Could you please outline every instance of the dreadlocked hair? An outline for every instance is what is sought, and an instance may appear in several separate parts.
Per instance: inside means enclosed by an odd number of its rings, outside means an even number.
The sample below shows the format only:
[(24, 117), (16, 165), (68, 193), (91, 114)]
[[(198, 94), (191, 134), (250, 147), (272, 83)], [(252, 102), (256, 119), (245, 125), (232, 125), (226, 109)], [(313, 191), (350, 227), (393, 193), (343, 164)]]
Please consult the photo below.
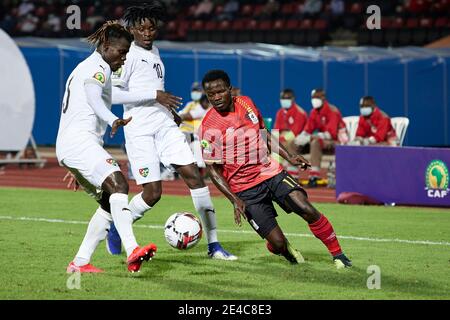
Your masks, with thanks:
[(98, 47), (100, 45), (106, 42), (112, 38), (118, 39), (123, 37), (131, 43), (133, 38), (131, 34), (127, 30), (124, 26), (123, 26), (116, 20), (112, 21), (108, 21), (103, 24), (99, 29), (87, 38), (87, 40), (89, 43)]
[(166, 7), (161, 1), (156, 0), (149, 3), (144, 4), (140, 6), (132, 6), (127, 8), (123, 16), (123, 19), (128, 27), (132, 27), (138, 24), (142, 23), (143, 20), (147, 19), (151, 21), (156, 26), (160, 21), (164, 22), (167, 18)]

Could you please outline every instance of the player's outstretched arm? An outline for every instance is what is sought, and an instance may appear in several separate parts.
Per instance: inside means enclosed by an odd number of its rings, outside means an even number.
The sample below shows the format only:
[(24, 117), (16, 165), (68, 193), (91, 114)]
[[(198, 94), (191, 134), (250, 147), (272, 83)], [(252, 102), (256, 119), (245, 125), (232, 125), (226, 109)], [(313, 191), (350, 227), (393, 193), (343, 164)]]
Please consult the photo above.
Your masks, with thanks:
[(112, 127), (114, 121), (119, 118), (113, 114), (110, 109), (107, 108), (102, 98), (102, 87), (94, 83), (86, 83), (84, 87), (88, 103), (93, 110), (96, 115), (102, 120), (106, 122)]
[(308, 160), (306, 160), (303, 156), (299, 155), (291, 155), (288, 151), (283, 145), (279, 143), (279, 140), (268, 131), (267, 132), (267, 138), (269, 150), (278, 154), (283, 158), (293, 165), (298, 166), (305, 171), (308, 167), (312, 166), (311, 165)]
[(232, 192), (228, 184), (222, 175), (219, 168), (217, 164), (207, 164), (207, 170), (212, 181), (215, 185), (230, 201), (234, 207), (234, 216), (235, 222), (238, 226), (242, 226), (241, 219), (242, 215), (246, 220), (245, 211), (245, 203), (238, 197)]
[(116, 86), (112, 86), (112, 104), (140, 104), (147, 101), (156, 100), (156, 90), (129, 91), (121, 89), (121, 88)]
[(182, 98), (177, 96), (172, 95), (171, 93), (160, 90), (156, 90), (156, 100), (162, 105), (170, 110), (177, 109), (182, 105)]

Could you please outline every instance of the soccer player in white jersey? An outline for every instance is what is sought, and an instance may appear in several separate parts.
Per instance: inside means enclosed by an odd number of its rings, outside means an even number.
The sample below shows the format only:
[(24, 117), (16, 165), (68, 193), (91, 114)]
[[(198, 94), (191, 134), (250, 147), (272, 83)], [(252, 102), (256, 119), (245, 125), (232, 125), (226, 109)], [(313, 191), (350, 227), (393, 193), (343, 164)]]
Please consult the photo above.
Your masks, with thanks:
[[(137, 184), (143, 186), (143, 191), (135, 196), (130, 202), (130, 207), (135, 221), (139, 219), (160, 200), (162, 192), (160, 169), (160, 161), (166, 166), (173, 166), (183, 178), (190, 190), (194, 205), (201, 218), (208, 242), (208, 256), (215, 259), (234, 260), (238, 258), (224, 250), (217, 239), (216, 218), (208, 187), (205, 185), (185, 137), (174, 121), (175, 109), (179, 107), (182, 99), (164, 91), (164, 81), (165, 69), (160, 57), (158, 48), (153, 45), (159, 24), (165, 19), (165, 7), (160, 1), (153, 1), (147, 4), (127, 8), (123, 18), (134, 38), (124, 66), (112, 75), (113, 93), (113, 104), (124, 104), (124, 117), (133, 117), (133, 121), (124, 128), (127, 154), (131, 165), (132, 172)], [(120, 239), (112, 227), (108, 235), (108, 244), (109, 252), (118, 255), (121, 251)]]
[[(120, 126), (125, 126), (130, 122), (131, 118), (125, 120), (117, 118), (111, 111), (111, 73), (119, 69), (124, 62), (132, 40), (131, 34), (117, 22), (110, 21), (106, 23), (88, 38), (89, 42), (96, 46), (96, 50), (73, 70), (67, 81), (63, 101), (59, 128), (56, 144), (56, 153), (59, 163), (67, 168), (84, 188), (87, 193), (103, 204), (97, 209), (90, 222), (85, 236), (77, 254), (67, 268), (67, 273), (76, 272), (94, 273), (103, 271), (90, 264), (91, 256), (100, 242), (105, 238), (113, 220), (118, 232), (123, 240), (127, 255), (127, 264), (129, 272), (135, 272), (139, 270), (143, 261), (148, 260), (153, 256), (157, 247), (152, 243), (141, 248), (137, 244), (132, 227), (132, 217), (128, 204), (128, 184), (117, 163), (110, 154), (103, 149), (103, 138), (107, 125), (112, 126), (111, 135), (115, 133)], [(103, 197), (103, 191), (107, 194), (107, 198)], [(104, 203), (108, 197), (110, 203)]]

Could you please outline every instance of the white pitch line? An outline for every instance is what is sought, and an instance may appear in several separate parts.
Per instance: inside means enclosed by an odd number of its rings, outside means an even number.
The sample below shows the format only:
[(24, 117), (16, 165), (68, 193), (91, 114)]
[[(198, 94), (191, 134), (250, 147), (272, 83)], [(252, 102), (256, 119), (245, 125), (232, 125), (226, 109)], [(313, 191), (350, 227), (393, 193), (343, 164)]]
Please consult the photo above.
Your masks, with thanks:
[[(346, 239), (359, 241), (382, 242), (415, 244), (426, 245), (435, 245), (450, 246), (450, 242), (440, 241), (440, 242), (424, 240), (416, 240), (394, 239), (373, 238), (363, 237), (347, 236), (339, 235), (338, 238), (341, 239)], [(26, 217), (0, 216), (0, 220), (24, 221), (43, 222), (53, 223), (74, 224), (79, 224), (86, 225), (89, 223), (86, 221), (80, 221), (70, 220)], [(244, 230), (226, 230), (220, 229), (217, 231), (224, 233), (254, 234), (254, 231)], [(158, 229), (163, 229), (163, 225), (146, 225), (138, 224), (133, 227), (143, 228)], [(284, 233), (288, 236), (313, 238), (314, 236), (310, 234), (288, 233)]]

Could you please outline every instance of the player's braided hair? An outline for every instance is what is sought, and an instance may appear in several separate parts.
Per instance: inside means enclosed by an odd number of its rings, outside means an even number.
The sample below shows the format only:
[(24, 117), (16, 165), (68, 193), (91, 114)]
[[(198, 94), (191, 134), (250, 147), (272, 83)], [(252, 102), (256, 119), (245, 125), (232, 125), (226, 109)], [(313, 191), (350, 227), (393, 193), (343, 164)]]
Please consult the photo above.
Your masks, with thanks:
[(112, 21), (108, 21), (103, 24), (99, 29), (87, 38), (87, 41), (91, 44), (97, 46), (97, 47), (112, 38), (117, 38), (115, 39), (124, 38), (131, 43), (132, 41), (132, 35), (127, 31), (125, 27), (120, 24), (116, 19)]
[(167, 18), (167, 14), (165, 5), (158, 0), (138, 6), (134, 6), (128, 7), (125, 11), (123, 18), (128, 28), (141, 23), (143, 20), (148, 19), (156, 26), (160, 21), (164, 22)]

